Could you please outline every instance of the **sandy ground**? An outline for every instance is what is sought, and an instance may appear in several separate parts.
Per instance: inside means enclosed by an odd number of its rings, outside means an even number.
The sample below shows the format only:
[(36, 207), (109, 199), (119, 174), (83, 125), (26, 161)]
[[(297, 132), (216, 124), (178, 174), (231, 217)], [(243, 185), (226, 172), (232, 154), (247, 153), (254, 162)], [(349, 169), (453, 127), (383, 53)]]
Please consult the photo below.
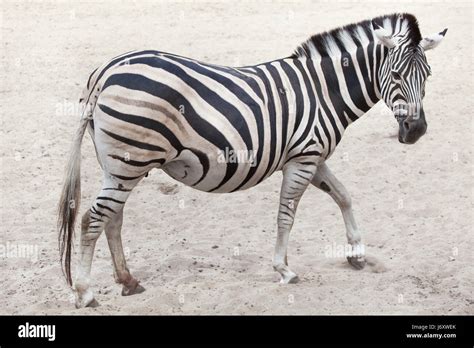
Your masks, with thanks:
[[(257, 3), (141, 2), (1, 2), (1, 196), (0, 261), (2, 280), (0, 313), (14, 314), (474, 314), (472, 175), (473, 3), (439, 2), (354, 3), (328, 2)], [(295, 285), (279, 285), (271, 266), (281, 174), (277, 174), (253, 189), (229, 195), (205, 194), (183, 186), (157, 170), (144, 180), (126, 204), (123, 236), (130, 269), (148, 290), (137, 296), (121, 297), (120, 286), (113, 281), (110, 255), (104, 235), (99, 239), (92, 275), (99, 308), (76, 310), (59, 268), (55, 214), (65, 161), (79, 115), (74, 106), (91, 70), (106, 60), (128, 50), (152, 48), (226, 65), (247, 65), (285, 56), (311, 34), (347, 23), (397, 11), (413, 12), (419, 19), (424, 35), (450, 28), (442, 45), (427, 55), (433, 71), (424, 105), (429, 126), (427, 135), (413, 147), (397, 143), (395, 121), (381, 104), (351, 127), (328, 164), (352, 194), (355, 214), (373, 265), (359, 272), (350, 268), (343, 257), (326, 257), (326, 249), (346, 243), (344, 226), (338, 207), (323, 193), (311, 187), (303, 198), (291, 237), (288, 261), (302, 281)], [(100, 187), (101, 174), (88, 134), (83, 145), (82, 187), (83, 195), (81, 210), (85, 212)], [(32, 254), (14, 254), (22, 246), (31, 247)]]

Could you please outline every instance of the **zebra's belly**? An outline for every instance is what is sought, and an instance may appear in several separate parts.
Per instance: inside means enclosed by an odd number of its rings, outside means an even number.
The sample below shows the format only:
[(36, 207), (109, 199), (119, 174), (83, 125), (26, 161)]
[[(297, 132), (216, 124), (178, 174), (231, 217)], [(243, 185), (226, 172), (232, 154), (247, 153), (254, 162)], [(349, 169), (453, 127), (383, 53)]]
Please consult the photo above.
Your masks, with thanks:
[(226, 193), (249, 188), (255, 185), (263, 173), (259, 167), (256, 159), (251, 156), (224, 153), (206, 154), (198, 150), (190, 148), (185, 150), (176, 158), (171, 161), (164, 164), (161, 168), (166, 173), (176, 180), (188, 186), (205, 192)]

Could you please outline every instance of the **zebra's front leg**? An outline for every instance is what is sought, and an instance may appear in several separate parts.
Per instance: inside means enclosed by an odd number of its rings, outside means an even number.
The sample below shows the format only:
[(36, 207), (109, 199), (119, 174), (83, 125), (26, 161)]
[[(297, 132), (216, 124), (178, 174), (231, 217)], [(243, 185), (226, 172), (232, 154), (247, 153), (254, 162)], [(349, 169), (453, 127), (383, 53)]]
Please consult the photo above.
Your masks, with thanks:
[(138, 283), (140, 282), (132, 276), (127, 266), (122, 244), (121, 233), (123, 218), (123, 207), (117, 214), (116, 219), (110, 221), (105, 228), (105, 231), (111, 254), (114, 268), (114, 275), (116, 282), (123, 285), (122, 291), (122, 295), (125, 296), (141, 293), (146, 289)]
[(305, 165), (294, 162), (290, 162), (285, 165), (283, 169), (283, 178), (280, 196), (280, 202), (278, 216), (278, 227), (277, 238), (273, 260), (273, 267), (281, 276), (281, 283), (296, 283), (299, 279), (297, 275), (288, 267), (287, 255), (287, 251), (289, 236), (294, 220), (296, 211), (299, 201), (310, 182), (316, 170), (316, 165)]
[(320, 163), (318, 167), (317, 171), (312, 180), (312, 184), (330, 195), (338, 205), (342, 213), (346, 229), (346, 233), (348, 242), (352, 247), (352, 252), (350, 256), (346, 256), (348, 261), (354, 268), (359, 270), (364, 268), (366, 263), (364, 256), (364, 249), (361, 243), (361, 235), (358, 229), (353, 215), (351, 198), (347, 190), (332, 173), (325, 163)]

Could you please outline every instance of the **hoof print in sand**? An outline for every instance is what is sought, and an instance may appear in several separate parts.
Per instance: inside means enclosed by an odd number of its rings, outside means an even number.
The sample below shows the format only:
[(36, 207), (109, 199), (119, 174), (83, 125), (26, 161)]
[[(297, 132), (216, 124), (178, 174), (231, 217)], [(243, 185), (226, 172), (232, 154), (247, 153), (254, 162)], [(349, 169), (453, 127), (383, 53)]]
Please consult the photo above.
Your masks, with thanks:
[(166, 195), (173, 195), (179, 192), (179, 186), (176, 184), (161, 184), (159, 187), (160, 192)]

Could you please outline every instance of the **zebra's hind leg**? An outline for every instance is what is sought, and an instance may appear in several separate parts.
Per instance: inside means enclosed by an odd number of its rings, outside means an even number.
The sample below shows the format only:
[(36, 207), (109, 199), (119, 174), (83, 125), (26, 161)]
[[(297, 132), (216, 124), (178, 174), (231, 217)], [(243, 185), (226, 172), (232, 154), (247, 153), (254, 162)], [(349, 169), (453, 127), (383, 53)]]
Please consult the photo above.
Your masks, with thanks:
[[(117, 218), (109, 222), (105, 228), (105, 231), (111, 254), (114, 267), (114, 274), (116, 282), (123, 285), (122, 294), (123, 296), (127, 296), (143, 292), (146, 289), (131, 275), (127, 266), (122, 244), (121, 233), (123, 218), (123, 207), (117, 214)], [(119, 203), (125, 203), (120, 201)]]
[(94, 307), (98, 306), (98, 302), (94, 298), (93, 292), (90, 289), (90, 272), (93, 254), (96, 241), (100, 234), (101, 230), (96, 231), (95, 229), (90, 230), (89, 228), (91, 220), (90, 215), (90, 211), (87, 211), (83, 216), (81, 221), (80, 262), (77, 272), (78, 272), (74, 283), (74, 287), (76, 292), (76, 308), (90, 307)]
[(296, 283), (299, 279), (297, 275), (289, 269), (287, 258), (287, 251), (289, 236), (294, 220), (295, 215), (298, 204), (304, 192), (308, 186), (316, 170), (316, 165), (311, 163), (303, 164), (295, 162), (288, 162), (283, 169), (283, 178), (280, 196), (280, 202), (278, 216), (278, 227), (277, 238), (273, 260), (273, 267), (281, 276), (280, 283)]
[(92, 261), (95, 247), (97, 240), (104, 229), (108, 228), (108, 223), (117, 224), (117, 219), (121, 219), (121, 212), (126, 201), (130, 194), (133, 187), (137, 184), (139, 180), (128, 182), (126, 188), (122, 183), (118, 183), (107, 176), (102, 188), (89, 211), (84, 214), (82, 219), (80, 245), (80, 260), (74, 285), (76, 292), (76, 308), (90, 307), (94, 307), (98, 305), (90, 288), (90, 277)]
[(361, 242), (361, 235), (358, 229), (353, 215), (352, 208), (351, 197), (346, 189), (331, 172), (325, 163), (321, 163), (312, 181), (312, 184), (330, 195), (338, 205), (342, 213), (346, 229), (346, 233), (348, 242), (351, 246), (352, 250), (351, 254), (347, 256), (348, 263), (356, 269), (360, 270), (364, 268), (366, 263), (364, 256), (365, 251)]

